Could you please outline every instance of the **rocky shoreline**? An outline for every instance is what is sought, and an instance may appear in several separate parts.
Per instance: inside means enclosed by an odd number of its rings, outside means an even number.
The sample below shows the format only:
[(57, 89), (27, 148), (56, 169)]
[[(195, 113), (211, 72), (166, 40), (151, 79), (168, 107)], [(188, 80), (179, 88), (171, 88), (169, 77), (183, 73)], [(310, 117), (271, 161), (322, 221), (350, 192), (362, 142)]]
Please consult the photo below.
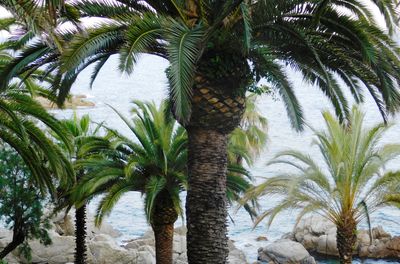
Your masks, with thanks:
[[(302, 220), (292, 232), (286, 234), (279, 240), (275, 241), (264, 247), (258, 249), (258, 263), (290, 263), (311, 264), (316, 263), (312, 255), (317, 256), (331, 257), (334, 258), (338, 256), (336, 244), (336, 228), (334, 224), (319, 216), (312, 216)], [(369, 231), (365, 230), (359, 230), (357, 234), (357, 241), (353, 255), (362, 259), (366, 258), (375, 259), (400, 259), (400, 236), (393, 237), (380, 226), (372, 228), (372, 241), (370, 240)]]
[[(115, 239), (121, 234), (109, 225), (105, 223), (99, 228), (94, 227), (93, 217), (89, 217), (87, 230), (88, 264), (126, 264), (130, 263), (147, 264), (155, 264), (154, 234), (150, 231), (146, 232), (144, 236), (139, 238), (126, 241), (126, 245), (119, 245)], [(52, 244), (46, 247), (35, 240), (29, 242), (32, 252), (32, 263), (43, 264), (56, 264), (73, 263), (74, 259), (74, 251), (75, 245), (73, 212), (65, 216), (61, 214), (54, 217), (51, 222), (52, 227), (49, 233), (52, 240)], [(187, 264), (186, 245), (186, 227), (180, 227), (175, 229), (173, 251), (174, 264)], [(229, 264), (242, 264), (247, 263), (244, 253), (236, 248), (230, 240), (229, 247)], [(12, 231), (0, 227), (0, 250), (5, 247), (12, 237)], [(9, 264), (28, 263), (27, 260), (20, 256), (16, 250), (8, 255), (5, 259)]]
[[(87, 96), (85, 95), (77, 94), (79, 95), (72, 95), (66, 99), (65, 103), (64, 101), (63, 109), (74, 109), (80, 107), (84, 107), (88, 108), (95, 107), (95, 103), (92, 102), (87, 100)], [(44, 97), (38, 96), (34, 99), (38, 102), (46, 109), (61, 109), (55, 103)]]
[[(335, 258), (338, 254), (336, 247), (336, 227), (321, 217), (315, 216), (303, 219), (292, 232), (286, 234), (279, 240), (272, 242), (265, 241), (267, 245), (258, 250), (258, 263), (283, 263), (315, 264), (316, 262), (313, 256), (321, 256), (331, 258)], [(105, 222), (100, 228), (94, 226), (93, 217), (89, 216), (87, 230), (88, 264), (126, 264), (130, 263), (155, 264), (154, 236), (151, 230), (145, 233), (142, 237), (125, 241), (123, 245), (118, 244), (116, 238), (120, 237), (120, 233)], [(73, 263), (75, 243), (73, 211), (66, 215), (60, 214), (52, 218), (49, 234), (52, 240), (52, 244), (46, 247), (35, 240), (29, 242), (32, 249), (32, 263), (55, 264)], [(372, 229), (372, 244), (367, 230), (360, 230), (357, 235), (358, 241), (353, 255), (360, 258), (393, 259), (400, 259), (400, 236), (393, 237), (379, 226)], [(187, 264), (186, 245), (186, 227), (175, 228), (173, 254), (174, 264)], [(245, 254), (234, 246), (233, 242), (229, 241), (229, 264), (243, 264), (247, 263)], [(12, 231), (0, 227), (0, 251), (12, 239)], [(29, 263), (15, 251), (4, 259), (10, 264)]]

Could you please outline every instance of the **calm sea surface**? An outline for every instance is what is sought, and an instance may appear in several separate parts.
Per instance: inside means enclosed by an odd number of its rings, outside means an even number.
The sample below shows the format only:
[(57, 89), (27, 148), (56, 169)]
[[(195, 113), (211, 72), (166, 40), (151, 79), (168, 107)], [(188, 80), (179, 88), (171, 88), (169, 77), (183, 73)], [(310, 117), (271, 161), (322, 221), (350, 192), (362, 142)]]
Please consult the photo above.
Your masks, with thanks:
[[(112, 58), (99, 75), (92, 90), (89, 87), (90, 71), (83, 72), (71, 92), (75, 94), (86, 94), (91, 101), (95, 102), (96, 107), (91, 109), (77, 109), (79, 115), (88, 113), (94, 121), (106, 121), (107, 125), (116, 128), (124, 133), (129, 133), (127, 128), (110, 108), (105, 104), (110, 104), (125, 115), (129, 115), (133, 99), (146, 100), (152, 100), (158, 102), (166, 96), (166, 80), (164, 72), (168, 62), (159, 58), (150, 56), (143, 56), (133, 75), (129, 77), (120, 74), (117, 69), (117, 58)], [(258, 103), (261, 112), (268, 118), (269, 126), (268, 134), (269, 138), (268, 146), (255, 165), (251, 170), (258, 182), (262, 181), (262, 177), (268, 177), (288, 169), (283, 166), (268, 167), (264, 165), (279, 151), (291, 148), (308, 152), (319, 157), (318, 152), (311, 144), (313, 137), (309, 129), (301, 133), (297, 133), (291, 129), (283, 104), (277, 96), (274, 100), (273, 96), (260, 96)], [(280, 238), (283, 234), (292, 230), (296, 214), (292, 213), (286, 213), (279, 215), (268, 231), (263, 222), (254, 229), (249, 216), (242, 210), (236, 212), (235, 208), (231, 208), (230, 213), (233, 221), (229, 221), (229, 234), (237, 246), (245, 252), (250, 263), (256, 260), (258, 247), (263, 246), (267, 242), (256, 242), (257, 236), (267, 236), (270, 241)], [(140, 236), (149, 228), (144, 216), (142, 199), (140, 194), (132, 192), (123, 197), (107, 220), (112, 225), (123, 233), (120, 242)], [(293, 72), (289, 71), (290, 80), (296, 85), (296, 93), (303, 107), (308, 124), (315, 128), (324, 128), (321, 110), (332, 109), (319, 90), (304, 83), (299, 75)], [(393, 235), (400, 235), (399, 226), (400, 210), (390, 208), (381, 210), (373, 215), (372, 220), (373, 225), (381, 225)], [(372, 125), (382, 120), (372, 100), (366, 94), (366, 102), (363, 106), (366, 116), (366, 125)], [(384, 136), (383, 143), (394, 142), (400, 143), (400, 127), (398, 117), (390, 118), (394, 124)], [(260, 202), (263, 208), (268, 208), (276, 202), (276, 200), (263, 198)], [(58, 117), (69, 117), (74, 113), (70, 110), (56, 111)], [(398, 159), (389, 164), (388, 169), (400, 169), (400, 164)], [(389, 263), (384, 261), (367, 261), (366, 263)], [(95, 202), (91, 204), (90, 209), (94, 212)], [(325, 260), (319, 263), (333, 263)], [(180, 221), (177, 225), (181, 225)]]

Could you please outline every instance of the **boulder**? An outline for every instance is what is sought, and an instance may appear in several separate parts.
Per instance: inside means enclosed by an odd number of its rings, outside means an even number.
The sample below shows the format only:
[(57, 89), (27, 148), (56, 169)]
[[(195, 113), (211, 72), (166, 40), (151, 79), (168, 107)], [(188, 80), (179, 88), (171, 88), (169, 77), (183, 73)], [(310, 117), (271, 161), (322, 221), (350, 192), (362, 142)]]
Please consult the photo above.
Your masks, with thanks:
[[(52, 241), (52, 244), (48, 246), (43, 245), (37, 240), (30, 241), (29, 244), (32, 250), (32, 263), (43, 263), (62, 264), (68, 262), (73, 262), (74, 258), (75, 238), (72, 236), (61, 236), (53, 230), (49, 230), (49, 234)], [(29, 263), (25, 260), (21, 259), (21, 263)]]
[(297, 263), (302, 264), (314, 264), (316, 263), (314, 259), (304, 247), (302, 244), (286, 239), (282, 239), (274, 242), (258, 250), (258, 260), (262, 262), (270, 262), (278, 264), (284, 264), (289, 263), (293, 264)]
[(109, 239), (100, 241), (91, 240), (88, 244), (88, 248), (91, 253), (92, 257), (92, 263), (101, 264), (119, 264), (138, 263), (142, 263), (138, 261), (139, 256), (137, 251), (131, 250), (127, 250), (119, 246), (115, 241)]
[[(281, 238), (289, 239), (301, 243), (308, 251), (325, 255), (338, 256), (338, 252), (336, 242), (336, 228), (334, 224), (322, 217), (318, 216), (311, 216), (300, 221), (298, 225), (294, 229), (292, 233), (286, 234)], [(355, 248), (354, 255), (363, 258), (396, 258), (400, 257), (400, 237), (391, 237), (391, 235), (384, 230), (382, 226), (372, 228), (372, 242), (371, 242), (369, 230), (358, 230), (357, 235), (357, 240)]]

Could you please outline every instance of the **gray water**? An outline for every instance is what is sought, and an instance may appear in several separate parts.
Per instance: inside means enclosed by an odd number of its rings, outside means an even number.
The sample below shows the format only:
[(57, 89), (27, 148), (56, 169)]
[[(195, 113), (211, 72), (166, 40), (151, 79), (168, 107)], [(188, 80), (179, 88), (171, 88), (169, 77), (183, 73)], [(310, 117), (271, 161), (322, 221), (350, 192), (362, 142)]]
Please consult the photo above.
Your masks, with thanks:
[[(88, 113), (94, 121), (106, 121), (107, 125), (116, 128), (124, 133), (129, 132), (127, 128), (110, 108), (106, 104), (112, 105), (127, 117), (132, 106), (131, 101), (135, 99), (144, 100), (153, 100), (158, 102), (166, 96), (166, 79), (164, 73), (167, 64), (165, 60), (151, 56), (143, 56), (137, 66), (133, 75), (129, 76), (121, 75), (117, 70), (117, 58), (112, 58), (99, 75), (92, 90), (89, 89), (89, 82), (90, 72), (86, 71), (80, 76), (72, 90), (73, 94), (86, 94), (89, 100), (94, 101), (97, 107), (90, 109), (77, 109), (79, 115)], [(303, 133), (298, 133), (291, 129), (283, 104), (279, 99), (272, 96), (259, 96), (258, 105), (263, 115), (268, 118), (269, 126), (268, 133), (269, 139), (268, 146), (251, 170), (258, 182), (262, 181), (262, 177), (267, 177), (288, 169), (283, 166), (268, 167), (265, 165), (277, 152), (290, 148), (307, 151), (312, 155), (318, 155), (318, 151), (310, 145), (313, 138), (311, 131), (307, 128)], [(254, 229), (250, 218), (242, 209), (235, 213), (235, 208), (230, 208), (230, 214), (234, 222), (229, 221), (229, 237), (235, 241), (235, 245), (245, 252), (250, 263), (256, 260), (258, 247), (264, 246), (266, 242), (258, 242), (254, 240), (259, 236), (267, 236), (270, 241), (280, 238), (283, 234), (292, 231), (296, 215), (292, 213), (284, 213), (277, 217), (271, 227), (267, 230), (264, 222)], [(132, 192), (123, 197), (107, 220), (114, 227), (122, 232), (121, 243), (125, 240), (141, 236), (149, 227), (145, 219), (142, 200), (140, 194)], [(315, 128), (323, 128), (322, 110), (332, 109), (330, 105), (318, 89), (304, 83), (300, 75), (288, 70), (291, 81), (296, 85), (296, 94), (302, 104), (308, 124)], [(381, 210), (372, 216), (372, 225), (382, 225), (391, 235), (400, 235), (398, 221), (400, 214), (399, 210), (390, 208)], [(378, 111), (371, 99), (366, 94), (366, 101), (363, 108), (366, 113), (366, 125), (371, 125), (382, 121)], [(391, 120), (394, 124), (385, 135), (383, 142), (400, 142), (398, 135), (400, 131), (399, 118), (393, 116)], [(272, 199), (261, 198), (260, 203), (263, 209), (268, 208), (276, 202)], [(67, 117), (72, 116), (72, 110), (56, 111), (58, 116)], [(388, 169), (399, 169), (399, 159), (389, 164)], [(389, 263), (386, 261), (368, 261), (363, 263)], [(319, 263), (333, 263), (322, 259)], [(89, 207), (94, 210), (95, 202)], [(182, 221), (176, 224), (181, 225)]]

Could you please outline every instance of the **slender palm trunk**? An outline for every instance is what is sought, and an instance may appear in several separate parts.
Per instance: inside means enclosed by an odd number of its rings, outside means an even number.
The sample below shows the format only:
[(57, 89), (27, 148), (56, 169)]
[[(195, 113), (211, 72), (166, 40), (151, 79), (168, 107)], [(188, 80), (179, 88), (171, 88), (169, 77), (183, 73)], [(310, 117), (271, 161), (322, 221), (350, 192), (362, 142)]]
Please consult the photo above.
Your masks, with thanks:
[(174, 225), (178, 217), (177, 211), (176, 211), (172, 200), (170, 195), (167, 190), (163, 190), (156, 199), (155, 204), (155, 208), (153, 214), (151, 218), (151, 223), (155, 238), (156, 260), (156, 264), (173, 264), (173, 247)]
[(87, 262), (86, 259), (87, 252), (86, 241), (86, 205), (82, 205), (80, 208), (76, 208), (75, 215), (75, 239), (76, 243), (75, 254), (75, 264), (84, 264)]
[(188, 163), (189, 169), (189, 185), (186, 208), (188, 228), (187, 240), (188, 246), (188, 262), (191, 264), (219, 264), (226, 263), (228, 255), (227, 236), (227, 224), (226, 179), (227, 157), (227, 134), (221, 133), (217, 131), (198, 128), (188, 128), (189, 146), (189, 159)]
[(357, 240), (356, 231), (356, 223), (354, 219), (351, 215), (346, 215), (341, 218), (341, 223), (337, 224), (337, 247), (339, 252), (340, 264), (352, 264), (352, 256), (355, 244)]

